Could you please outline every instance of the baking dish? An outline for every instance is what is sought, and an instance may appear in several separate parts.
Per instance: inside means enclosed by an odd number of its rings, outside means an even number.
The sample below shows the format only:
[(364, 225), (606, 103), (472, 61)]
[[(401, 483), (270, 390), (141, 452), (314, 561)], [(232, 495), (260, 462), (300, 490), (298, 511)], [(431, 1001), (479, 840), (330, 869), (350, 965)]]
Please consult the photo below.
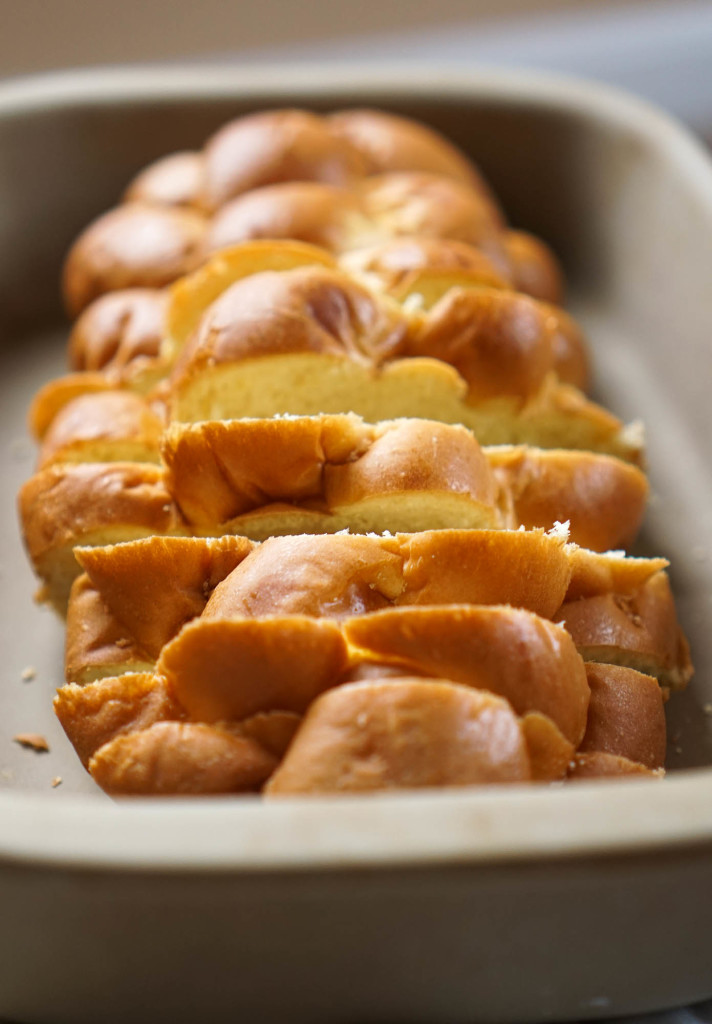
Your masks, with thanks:
[[(120, 1021), (130, 1015), (161, 1020), (344, 1021), (527, 1021), (608, 1016), (689, 1002), (712, 996), (712, 679), (712, 470), (709, 465), (712, 296), (712, 165), (685, 132), (648, 106), (602, 87), (530, 75), (358, 72), (279, 68), (244, 71), (202, 68), (93, 72), (9, 83), (0, 88), (0, 312), (3, 361), (3, 474), (0, 618), (3, 627), (0, 752), (0, 1015), (22, 1021)], [(51, 713), (51, 693), (61, 681), (62, 624), (30, 602), (34, 587), (15, 524), (14, 493), (31, 471), (34, 451), (24, 432), (24, 410), (34, 389), (64, 366), (58, 270), (69, 242), (91, 217), (112, 204), (135, 171), (161, 153), (197, 145), (224, 120), (248, 110), (290, 104), (329, 110), (351, 104), (374, 104), (426, 120), (449, 135), (480, 162), (514, 224), (542, 234), (562, 256), (571, 282), (570, 306), (589, 330), (595, 354), (598, 396), (624, 418), (647, 421), (653, 496), (640, 552), (666, 554), (698, 672), (690, 690), (669, 705), (671, 775), (664, 784), (637, 781), (263, 804), (254, 799), (109, 803), (83, 773)], [(13, 734), (42, 732), (51, 742), (47, 755), (19, 748)]]

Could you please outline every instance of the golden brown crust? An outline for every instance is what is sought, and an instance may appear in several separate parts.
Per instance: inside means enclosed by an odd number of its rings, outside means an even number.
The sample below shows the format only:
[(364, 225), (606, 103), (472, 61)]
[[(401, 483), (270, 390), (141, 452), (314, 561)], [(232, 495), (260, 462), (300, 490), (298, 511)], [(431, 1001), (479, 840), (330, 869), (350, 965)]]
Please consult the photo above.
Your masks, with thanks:
[(555, 346), (558, 320), (532, 298), (482, 287), (453, 289), (426, 315), (403, 309), (389, 297), (375, 293), (340, 271), (311, 265), (282, 272), (260, 272), (227, 288), (206, 312), (173, 371), (171, 386), (172, 415), (182, 421), (353, 411), (376, 420), (408, 416), (462, 423), (474, 430), (481, 443), (529, 443), (599, 450), (638, 461), (642, 439), (626, 431), (615, 417), (586, 400), (578, 390), (558, 381)]
[(177, 355), (198, 327), (200, 320), (209, 307), (231, 285), (244, 278), (267, 270), (282, 271), (310, 265), (336, 267), (335, 261), (325, 249), (292, 240), (272, 241), (258, 240), (223, 249), (211, 256), (199, 269), (175, 282), (170, 289), (166, 319), (167, 343), (171, 356)]
[(188, 151), (175, 153), (159, 159), (140, 172), (129, 185), (123, 197), (124, 202), (139, 202), (167, 206), (199, 207), (203, 191), (204, 159), (202, 154)]
[(562, 270), (551, 249), (543, 242), (531, 234), (521, 231), (509, 231), (505, 233), (504, 242), (512, 273), (513, 285), (517, 291), (521, 291), (545, 302), (561, 306), (564, 296), (564, 286)]
[(404, 563), (403, 570), (404, 590), (399, 603), (419, 606), (449, 604), (510, 604), (546, 617), (552, 616), (561, 596), (565, 594), (570, 572), (566, 550), (561, 537), (544, 535), (541, 531), (444, 530), (397, 536)]
[(333, 355), (376, 364), (403, 352), (408, 324), (395, 306), (388, 305), (344, 274), (327, 268), (308, 267), (279, 273), (263, 272), (238, 282), (227, 289), (205, 314), (193, 338), (186, 347), (173, 375), (174, 384), (199, 372), (202, 367), (283, 354), (308, 353)]
[(367, 613), (387, 606), (398, 598), (404, 588), (402, 560), (381, 538), (339, 534), (335, 535), (301, 536), (269, 539), (256, 548), (213, 592), (203, 612), (202, 620), (230, 618), (234, 616), (260, 617), (272, 615), (300, 615), (338, 617)]
[(300, 614), (335, 617), (369, 612), (390, 606), (506, 603), (545, 615), (553, 615), (561, 603), (569, 577), (568, 563), (562, 540), (535, 532), (442, 530), (390, 537), (335, 535), (271, 538), (258, 547), (215, 588), (203, 614), (205, 618), (227, 618), (235, 615), (258, 616), (277, 614)]
[(264, 790), (267, 795), (354, 792), (446, 786), (458, 786), (529, 781), (530, 775), (529, 761), (519, 722), (505, 700), (442, 680), (402, 679), (345, 685), (322, 695), (311, 706), (286, 756)]
[(484, 251), (491, 271), (509, 280), (509, 264), (503, 247), (499, 214), (489, 200), (454, 180), (424, 173), (398, 173), (364, 179), (348, 188), (312, 182), (293, 182), (257, 188), (233, 200), (217, 212), (208, 229), (204, 248), (208, 253), (254, 239), (292, 239), (318, 246), (337, 254), (382, 243), (404, 236), (428, 240), (453, 240)]
[[(106, 676), (116, 676), (131, 672), (149, 672), (155, 663), (155, 656), (143, 648), (127, 626), (114, 612), (86, 574), (81, 574), (73, 582), (68, 600), (65, 642), (65, 682), (84, 684)], [(135, 591), (127, 596), (130, 601)]]
[(65, 610), (71, 584), (80, 571), (71, 550), (78, 544), (103, 544), (145, 536), (185, 532), (184, 524), (165, 487), (162, 470), (148, 463), (61, 463), (50, 465), (29, 479), (19, 491), (19, 510), (25, 544), (36, 572), (48, 586), (47, 599), (61, 611)]
[[(146, 540), (106, 547), (78, 548), (76, 557), (92, 586), (133, 641), (155, 660), (166, 643), (175, 636), (184, 623), (201, 614), (215, 586), (228, 576), (253, 549), (253, 544), (244, 537), (199, 538), (154, 536)], [(76, 632), (68, 623), (68, 637)]]
[(32, 559), (39, 558), (52, 548), (67, 543), (76, 545), (82, 536), (103, 529), (110, 533), (112, 528), (128, 523), (151, 534), (164, 535), (175, 530), (181, 524), (164, 484), (161, 468), (150, 464), (117, 462), (113, 463), (72, 463), (51, 465), (28, 480), (20, 491), (19, 502), (27, 547)]
[(256, 791), (274, 770), (278, 760), (255, 741), (227, 727), (188, 722), (157, 722), (146, 729), (118, 736), (100, 748), (88, 764), (94, 780), (108, 793), (117, 796), (183, 796)]
[(103, 373), (85, 371), (67, 374), (49, 381), (38, 390), (34, 396), (28, 412), (28, 426), (35, 440), (41, 442), (56, 417), (66, 404), (83, 395), (113, 390), (112, 384)]
[(204, 613), (207, 618), (291, 613), (336, 616), (388, 606), (463, 603), (509, 603), (551, 617), (562, 603), (570, 570), (562, 539), (531, 532), (450, 530), (392, 537), (326, 536), (274, 538), (257, 548), (244, 538), (154, 538), (107, 547), (78, 548), (75, 556), (88, 574), (75, 582), (70, 600), (67, 623), (66, 679), (73, 682), (150, 667), (184, 622)]
[(158, 404), (151, 405), (140, 396), (128, 391), (98, 391), (80, 396), (70, 401), (58, 412), (44, 436), (39, 455), (38, 467), (43, 468), (54, 462), (106, 462), (111, 461), (158, 462), (160, 442), (165, 425), (165, 413)]
[(75, 242), (66, 259), (63, 274), (63, 289), (67, 306), (71, 314), (77, 315), (94, 300), (105, 292), (137, 287), (160, 288), (193, 269), (199, 260), (205, 228), (205, 220), (194, 211), (136, 203), (127, 203), (108, 212), (93, 222)]
[(164, 679), (151, 673), (129, 673), (121, 676), (106, 678), (85, 686), (67, 685), (60, 688), (54, 701), (55, 713), (85, 767), (98, 749), (118, 736), (142, 730), (159, 721), (170, 720), (179, 721), (185, 714), (173, 697)]
[[(509, 267), (502, 240), (502, 222), (500, 213), (490, 199), (453, 179), (420, 172), (403, 172), (382, 175), (365, 179), (356, 186), (363, 214), (372, 226), (372, 242), (402, 236), (449, 239), (467, 243), (483, 250), (503, 273), (508, 273)], [(355, 248), (366, 243), (364, 235), (359, 232), (348, 240), (344, 248)]]
[(566, 597), (569, 602), (584, 598), (613, 593), (625, 595), (633, 594), (653, 576), (670, 565), (666, 559), (657, 557), (651, 558), (626, 557), (623, 551), (593, 552), (581, 547), (571, 545), (569, 553), (571, 572), (571, 579)]
[(626, 758), (652, 769), (664, 767), (666, 748), (666, 727), (662, 692), (656, 680), (629, 668), (588, 663), (586, 668), (591, 694), (586, 733), (579, 748), (579, 752), (602, 752)]
[[(120, 666), (130, 667), (131, 651), (116, 651), (116, 640), (139, 645), (142, 659), (154, 659), (183, 623), (202, 613), (206, 619), (284, 614), (336, 617), (388, 607), (510, 604), (549, 618), (567, 619), (566, 594), (577, 549), (565, 543), (565, 534), (548, 535), (540, 531), (436, 530), (390, 537), (329, 535), (275, 537), (258, 546), (242, 538), (154, 538), (114, 546), (79, 549), (76, 556), (89, 573), (103, 612), (85, 608), (85, 626), (70, 607), (68, 643), (74, 673), (99, 671), (102, 656), (113, 673)], [(588, 603), (582, 604), (573, 630), (578, 643), (585, 639), (585, 629), (616, 630), (618, 609), (607, 622), (603, 613), (587, 616)], [(617, 647), (593, 652), (602, 662), (641, 658), (639, 638), (620, 635)], [(629, 593), (598, 595), (612, 601), (615, 609), (630, 600)], [(657, 610), (665, 624), (674, 613), (668, 600)], [(113, 627), (101, 617), (115, 616)], [(590, 657), (591, 647), (581, 648)]]
[(660, 571), (653, 575), (635, 591), (628, 593), (613, 592), (565, 602), (556, 617), (571, 635), (586, 661), (604, 662), (628, 667), (658, 678), (663, 685), (676, 689), (684, 688), (693, 672), (686, 643), (680, 629), (667, 573)]
[(347, 463), (327, 464), (324, 471), (324, 496), (328, 508), (351, 506), (380, 494), (424, 493), (432, 496), (440, 492), (453, 492), (483, 506), (483, 525), (489, 520), (493, 526), (498, 521), (494, 509), (496, 494), (493, 478), (481, 449), (471, 434), (462, 428), (429, 421), (411, 419), (384, 423), (374, 430), (373, 441), (361, 457)]
[(348, 139), (330, 131), (328, 123), (316, 115), (300, 110), (277, 110), (245, 116), (228, 123), (209, 140), (205, 148), (203, 203), (208, 210), (217, 210), (232, 198), (250, 190), (279, 182), (314, 181), (335, 185), (346, 184), (365, 173), (364, 159)]
[[(413, 419), (370, 425), (354, 415), (333, 415), (262, 420), (207, 421), (194, 424), (174, 424), (162, 439), (169, 489), (189, 522), (205, 531), (275, 501), (303, 504), (332, 514), (357, 502), (380, 502), (381, 526), (385, 515), (384, 494), (419, 489), (432, 496), (439, 490), (465, 494), (482, 506), (479, 525), (552, 529), (555, 523), (569, 521), (570, 540), (598, 552), (624, 548), (634, 540), (642, 520), (648, 488), (644, 473), (622, 460), (596, 453), (538, 449), (526, 446), (480, 449), (472, 435), (460, 427)], [(500, 488), (494, 494), (491, 469)], [(377, 515), (372, 528), (380, 528)], [(465, 508), (454, 513), (462, 518)]]
[(279, 710), (303, 713), (315, 697), (342, 677), (347, 661), (347, 648), (340, 628), (332, 621), (319, 621), (302, 616), (261, 619), (197, 620), (185, 626), (179, 635), (163, 649), (156, 670), (167, 677), (177, 698), (192, 718), (205, 722), (238, 721), (262, 711)]
[(645, 776), (651, 778), (661, 778), (665, 775), (662, 769), (652, 770), (643, 765), (620, 756), (604, 752), (586, 752), (575, 755), (569, 767), (568, 778), (574, 781), (584, 779), (614, 777), (624, 775)]
[(548, 303), (539, 302), (538, 306), (551, 332), (551, 343), (555, 370), (559, 379), (583, 391), (587, 390), (590, 382), (590, 365), (585, 337), (579, 325), (569, 313), (559, 307)]
[(564, 343), (565, 337), (560, 325), (563, 320), (529, 297), (499, 289), (479, 286), (452, 289), (429, 311), (421, 328), (415, 332), (409, 354), (442, 359), (455, 367), (467, 382), (470, 401), (485, 400), (504, 394), (527, 400), (539, 392), (549, 374), (556, 373), (562, 381), (578, 385), (585, 376), (577, 360)]
[(159, 357), (165, 322), (167, 295), (163, 290), (147, 288), (135, 288), (109, 292), (94, 300), (79, 317), (72, 328), (69, 340), (69, 358), (72, 369), (78, 371), (103, 372), (109, 381), (137, 386), (142, 375), (158, 375), (162, 366)]
[(357, 660), (399, 666), (403, 672), (445, 678), (479, 689), (484, 689), (504, 697), (519, 715), (536, 710), (550, 718), (569, 741), (577, 746), (585, 732), (589, 693), (584, 666), (567, 632), (528, 611), (506, 607), (453, 606), (390, 609), (345, 621), (344, 632), (350, 643), (360, 649)]
[(338, 415), (267, 420), (212, 421), (189, 425), (174, 425), (164, 437), (163, 455), (167, 468), (167, 485), (189, 522), (207, 530), (249, 511), (276, 502), (300, 504), (331, 514), (344, 513), (358, 503), (381, 502), (382, 516), (389, 515), (383, 504), (385, 495), (425, 495), (430, 502), (440, 494), (461, 496), (480, 509), (481, 525), (498, 525), (495, 484), (485, 457), (471, 433), (459, 427), (418, 420), (386, 421), (374, 427), (354, 416)]
[(362, 275), (402, 301), (410, 295), (419, 293), (427, 296), (426, 304), (430, 305), (434, 281), (438, 284), (440, 296), (447, 287), (471, 284), (502, 288), (511, 287), (511, 280), (505, 270), (479, 249), (460, 241), (436, 238), (402, 237), (364, 249), (353, 250), (342, 254), (339, 262), (348, 271)]
[(507, 497), (511, 517), (508, 525), (551, 528), (556, 521), (569, 523), (571, 542), (596, 552), (625, 549), (633, 542), (641, 526), (649, 489), (646, 477), (640, 469), (614, 457), (582, 451), (546, 450), (521, 446), (486, 449), (485, 454)]
[(205, 240), (205, 253), (212, 253), (237, 244), (262, 239), (293, 240), (319, 247), (336, 254), (358, 244), (366, 244), (374, 229), (365, 216), (359, 197), (353, 190), (308, 182), (297, 182), (259, 188), (233, 200), (216, 213), (208, 228)]
[(326, 118), (326, 122), (333, 133), (338, 137), (346, 139), (360, 152), (366, 161), (368, 174), (379, 174), (406, 171), (419, 171), (451, 177), (488, 195), (489, 191), (471, 161), (441, 134), (423, 123), (374, 109), (355, 109), (335, 113)]
[(302, 720), (302, 716), (293, 712), (281, 711), (260, 712), (232, 725), (233, 729), (254, 740), (267, 751), (280, 759), (284, 756)]
[(521, 725), (529, 756), (532, 781), (558, 781), (566, 776), (574, 751), (574, 745), (564, 737), (559, 729), (550, 718), (537, 711), (530, 711), (521, 718)]

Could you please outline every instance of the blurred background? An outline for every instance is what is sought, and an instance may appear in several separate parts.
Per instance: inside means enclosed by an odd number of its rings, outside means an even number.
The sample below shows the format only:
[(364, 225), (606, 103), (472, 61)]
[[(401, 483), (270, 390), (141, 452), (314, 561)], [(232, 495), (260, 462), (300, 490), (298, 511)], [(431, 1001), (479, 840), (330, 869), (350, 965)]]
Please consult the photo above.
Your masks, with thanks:
[(415, 0), (199, 0), (123, 0), (119, 3), (97, 0), (0, 0), (3, 15), (0, 37), (0, 77), (97, 65), (198, 60), (249, 62), (334, 62), (342, 66), (375, 62), (398, 66), (416, 62), (465, 69), (480, 65), (526, 67), (581, 75), (618, 85), (649, 98), (687, 122), (699, 134), (712, 142), (712, 0)]

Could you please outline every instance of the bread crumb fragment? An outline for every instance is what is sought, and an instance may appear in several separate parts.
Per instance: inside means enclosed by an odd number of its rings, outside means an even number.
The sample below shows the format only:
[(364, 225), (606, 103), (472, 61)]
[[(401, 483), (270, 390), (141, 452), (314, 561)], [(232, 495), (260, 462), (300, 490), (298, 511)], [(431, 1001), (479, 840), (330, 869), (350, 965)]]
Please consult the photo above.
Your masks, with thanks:
[(34, 666), (28, 665), (23, 669), (21, 673), (21, 677), (22, 681), (27, 682), (34, 680), (37, 676), (37, 672)]
[(61, 785), (63, 780), (61, 776), (56, 776), (52, 779), (51, 784), (52, 788), (56, 788), (60, 785)]
[(31, 749), (37, 752), (48, 752), (50, 748), (48, 743), (43, 735), (32, 733), (20, 733), (13, 736), (13, 741), (26, 748)]

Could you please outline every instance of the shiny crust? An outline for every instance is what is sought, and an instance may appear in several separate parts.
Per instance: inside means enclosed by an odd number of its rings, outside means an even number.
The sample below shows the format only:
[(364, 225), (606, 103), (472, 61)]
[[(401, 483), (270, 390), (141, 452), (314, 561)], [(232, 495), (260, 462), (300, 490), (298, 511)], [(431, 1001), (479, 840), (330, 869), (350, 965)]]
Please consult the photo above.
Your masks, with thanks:
[(451, 177), (489, 196), (489, 191), (473, 164), (445, 137), (425, 124), (384, 112), (370, 109), (357, 109), (335, 113), (325, 119), (334, 134), (349, 141), (367, 161), (367, 174), (379, 174), (406, 171), (420, 171)]
[[(83, 577), (101, 596), (102, 600), (130, 637), (155, 660), (166, 643), (175, 636), (183, 624), (201, 614), (215, 587), (231, 573), (255, 547), (244, 537), (227, 536), (218, 538), (158, 537), (114, 546), (109, 549), (98, 546), (77, 549), (76, 558), (87, 576)], [(68, 624), (67, 637), (75, 634), (72, 621)]]
[(70, 373), (51, 380), (42, 386), (33, 397), (28, 413), (28, 428), (37, 442), (41, 442), (56, 417), (67, 404), (80, 396), (113, 390), (113, 386), (104, 373), (84, 371), (82, 372)]
[[(335, 535), (276, 537), (256, 546), (243, 538), (155, 538), (115, 546), (78, 549), (77, 557), (89, 576), (76, 584), (70, 605), (67, 634), (67, 680), (76, 681), (101, 674), (102, 658), (108, 674), (128, 670), (137, 658), (142, 668), (156, 660), (163, 645), (175, 636), (181, 624), (199, 615), (206, 620), (297, 614), (332, 618), (373, 612), (387, 607), (510, 604), (568, 624), (572, 572), (578, 549), (542, 532), (442, 530), (390, 537)], [(594, 650), (585, 642), (589, 633), (618, 629), (618, 606), (630, 601), (629, 593), (607, 592), (596, 598), (590, 623), (586, 619), (583, 602), (571, 631), (586, 658), (607, 662), (640, 664), (641, 646), (638, 633), (618, 636), (617, 646)], [(646, 652), (648, 670), (668, 684), (675, 672), (681, 686), (692, 670), (683, 644), (671, 666), (664, 649)], [(650, 603), (646, 627), (679, 636), (674, 604), (667, 600)], [(616, 608), (607, 622), (599, 606)], [(92, 588), (95, 592), (96, 608), (89, 603)], [(636, 560), (639, 575), (646, 561)], [(75, 608), (81, 595), (82, 609)]]
[(185, 151), (173, 154), (159, 159), (139, 173), (130, 184), (124, 194), (124, 202), (139, 202), (164, 206), (199, 207), (203, 193), (204, 161), (203, 154)]
[(202, 194), (203, 205), (209, 210), (216, 210), (236, 196), (256, 188), (281, 182), (314, 181), (337, 185), (346, 184), (366, 173), (365, 161), (355, 146), (345, 137), (330, 131), (328, 122), (316, 115), (301, 110), (279, 110), (245, 116), (231, 122), (219, 130), (205, 145), (204, 184)]
[(269, 271), (251, 276), (229, 287), (210, 307), (177, 364), (173, 377), (174, 384), (209, 367), (269, 356), (300, 353), (328, 354), (376, 364), (405, 352), (408, 323), (395, 304), (388, 304), (341, 272), (325, 268), (308, 267), (278, 273)]
[[(520, 294), (485, 286), (453, 287), (427, 312), (399, 306), (392, 298), (367, 287), (345, 272), (324, 266), (309, 266), (257, 273), (228, 286), (206, 310), (173, 370), (170, 389), (173, 418), (183, 421), (343, 411), (348, 408), (375, 419), (418, 416), (470, 425), (483, 443), (520, 442), (601, 450), (638, 460), (642, 440), (624, 430), (617, 419), (588, 401), (566, 381), (583, 382), (588, 371), (580, 332), (564, 313)], [(182, 336), (180, 317), (168, 314)]]
[(161, 720), (180, 720), (185, 714), (171, 694), (165, 680), (149, 673), (135, 673), (105, 679), (83, 686), (72, 684), (60, 688), (54, 701), (55, 712), (85, 767), (95, 752), (103, 745), (119, 736), (147, 728)]
[[(471, 526), (574, 520), (573, 537), (599, 547), (629, 543), (639, 524), (646, 491), (642, 474), (611, 459), (511, 447), (484, 453), (464, 430), (413, 418), (370, 427), (351, 415), (275, 427), (256, 420), (243, 425), (239, 452), (228, 424), (173, 429), (164, 442), (168, 471), (135, 462), (155, 459), (166, 413), (185, 419), (353, 408), (372, 418), (423, 415), (470, 426), (486, 442), (588, 448), (639, 460), (642, 438), (581, 396), (590, 369), (579, 325), (560, 309), (563, 279), (552, 251), (531, 235), (509, 230), (488, 187), (458, 150), (424, 126), (374, 111), (348, 111), (325, 118), (294, 109), (240, 117), (214, 135), (202, 152), (174, 154), (145, 169), (130, 185), (123, 204), (89, 226), (67, 257), (64, 284), (69, 311), (82, 312), (69, 345), (73, 374), (42, 392), (30, 415), (35, 434), (43, 439), (40, 471), (19, 496), (27, 543), (51, 601), (61, 608), (78, 567), (72, 545), (86, 572), (73, 583), (66, 651), (67, 676), (87, 685), (62, 687), (55, 703), (67, 733), (100, 785), (112, 795), (255, 792), (278, 768), (270, 787), (276, 794), (593, 777), (628, 773), (659, 774), (665, 743), (663, 696), (686, 683), (693, 671), (661, 560), (630, 560), (567, 546), (563, 527), (552, 534), (462, 530), (380, 536), (279, 536), (258, 546), (242, 537), (207, 539), (178, 535), (191, 531), (333, 529), (343, 509), (349, 526), (386, 525), (397, 504), (411, 530), (441, 519)], [(258, 239), (217, 258), (167, 293), (166, 285), (202, 264), (216, 245)], [(155, 533), (168, 535), (107, 548), (113, 540)], [(171, 488), (195, 522), (185, 522)], [(279, 441), (281, 464), (269, 457)]]
[(105, 292), (134, 288), (160, 288), (193, 269), (199, 261), (206, 225), (203, 217), (194, 211), (136, 203), (128, 203), (108, 212), (92, 223), (79, 237), (68, 254), (63, 273), (63, 288), (68, 311), (75, 316)]
[(65, 640), (65, 680), (70, 683), (86, 684), (106, 676), (114, 676), (132, 672), (149, 672), (155, 665), (155, 653), (145, 650), (120, 616), (116, 615), (101, 592), (94, 585), (86, 574), (81, 574), (72, 583), (67, 606), (67, 616)]
[(164, 336), (167, 295), (165, 291), (148, 288), (136, 288), (110, 292), (93, 301), (75, 322), (69, 337), (69, 359), (71, 368), (76, 371), (103, 372), (110, 383), (140, 387), (142, 378), (154, 378), (167, 371), (159, 358), (161, 343)]
[(639, 763), (620, 756), (604, 752), (585, 752), (576, 754), (572, 760), (568, 773), (568, 779), (572, 781), (623, 776), (639, 776), (657, 779), (664, 777), (665, 772), (661, 769), (651, 769)]
[(351, 189), (308, 182), (295, 182), (256, 189), (233, 200), (218, 211), (209, 226), (205, 240), (206, 255), (240, 243), (263, 239), (289, 239), (319, 247), (332, 253), (339, 253), (360, 245), (367, 244), (374, 236), (375, 226), (368, 220), (358, 193)]
[(283, 762), (265, 787), (266, 796), (297, 794), (354, 792), (448, 786), (459, 786), (528, 781), (532, 775), (525, 741), (518, 719), (507, 702), (488, 693), (446, 682), (407, 678), (345, 685), (320, 696), (311, 706)]
[(512, 278), (506, 269), (479, 249), (465, 243), (448, 239), (408, 237), (340, 254), (339, 263), (344, 269), (361, 276), (373, 286), (388, 292), (402, 302), (415, 295), (422, 306), (428, 308), (451, 287), (478, 285), (507, 289), (512, 287)]
[(86, 574), (75, 583), (68, 612), (66, 674), (67, 681), (83, 681), (101, 674), (111, 674), (154, 663), (164, 645), (177, 634), (182, 624), (199, 615), (213, 619), (247, 615), (295, 614), (342, 616), (394, 605), (507, 602), (551, 617), (563, 602), (569, 577), (568, 559), (562, 539), (533, 532), (479, 531), (437, 531), (389, 538), (340, 535), (274, 538), (258, 546), (243, 538), (155, 538), (108, 547), (79, 548), (75, 554)]
[(686, 641), (678, 623), (668, 575), (660, 570), (634, 590), (627, 593), (611, 592), (565, 602), (556, 617), (571, 634), (586, 660), (616, 664), (656, 676), (662, 685), (675, 689), (684, 688), (691, 677), (693, 670)]
[(186, 625), (177, 637), (163, 648), (157, 666), (158, 673), (167, 677), (177, 698), (192, 719), (209, 722), (239, 720), (260, 712), (275, 710), (303, 713), (315, 697), (340, 679), (348, 663), (347, 644), (339, 625), (333, 621), (291, 616), (260, 619), (196, 620)]
[(468, 384), (468, 398), (474, 402), (509, 394), (525, 401), (540, 392), (548, 375), (554, 372), (561, 381), (580, 387), (587, 383), (588, 370), (583, 341), (574, 324), (566, 315), (527, 296), (483, 286), (451, 289), (426, 316), (424, 323), (414, 331), (408, 354), (441, 359), (455, 367)]
[(165, 410), (156, 402), (153, 406), (131, 391), (98, 391), (79, 396), (70, 401), (58, 412), (44, 436), (38, 459), (38, 467), (43, 468), (55, 462), (100, 462), (113, 461), (158, 462), (160, 442), (165, 426)]
[(89, 762), (89, 769), (96, 782), (108, 793), (115, 796), (186, 796), (257, 791), (275, 768), (277, 759), (254, 740), (226, 727), (189, 722), (162, 722), (137, 732), (118, 736), (100, 748)]
[(552, 251), (544, 242), (532, 235), (522, 231), (508, 231), (505, 235), (504, 244), (511, 271), (513, 285), (515, 289), (548, 303), (561, 305), (564, 299), (564, 285), (562, 269)]
[(25, 545), (36, 571), (46, 584), (45, 596), (61, 613), (65, 611), (71, 585), (79, 571), (72, 549), (78, 544), (112, 543), (144, 536), (186, 532), (183, 521), (164, 485), (162, 469), (147, 463), (56, 463), (42, 470), (24, 484), (18, 495), (20, 517)]
[(662, 691), (656, 680), (632, 669), (611, 665), (586, 664), (587, 677), (591, 693), (586, 732), (579, 752), (601, 752), (625, 758), (651, 769), (664, 767), (666, 748), (666, 726)]
[[(603, 548), (631, 540), (642, 516), (646, 488), (641, 472), (605, 456), (526, 449), (482, 449), (464, 428), (417, 420), (392, 421), (372, 426), (351, 415), (176, 425), (164, 436), (165, 471), (125, 459), (153, 459), (161, 421), (152, 408), (132, 393), (106, 391), (87, 394), (69, 402), (57, 415), (42, 448), (43, 469), (24, 486), (19, 508), (35, 568), (48, 584), (59, 572), (61, 596), (53, 592), (49, 598), (61, 608), (75, 573), (68, 549), (77, 544), (117, 542), (152, 533), (241, 533), (259, 540), (274, 533), (331, 532), (347, 527), (357, 530), (419, 530), (463, 524), (470, 528), (553, 526), (556, 521), (570, 520), (572, 539)], [(573, 596), (598, 592), (584, 576), (602, 574), (601, 593), (616, 589), (596, 560), (581, 571)], [(644, 561), (628, 590), (637, 585), (652, 571)], [(124, 496), (117, 493), (117, 471), (129, 488)], [(624, 560), (620, 571), (630, 572), (630, 560)], [(90, 458), (102, 463), (79, 463)]]
[(202, 616), (206, 619), (252, 616), (300, 614), (335, 617), (362, 614), (390, 606), (462, 603), (509, 603), (552, 615), (566, 591), (569, 569), (561, 540), (538, 533), (454, 530), (429, 532), (385, 538), (336, 535), (273, 538), (258, 546), (214, 591)]
[(447, 607), (397, 608), (345, 621), (344, 630), (350, 644), (358, 649), (358, 661), (396, 666), (402, 674), (419, 674), (448, 679), (505, 697), (519, 716), (535, 710), (549, 717), (572, 744), (578, 745), (585, 733), (589, 694), (584, 666), (568, 633), (559, 627), (525, 610), (503, 607), (473, 607), (452, 605)]
[(189, 425), (174, 425), (164, 436), (162, 452), (167, 469), (167, 485), (190, 524), (205, 529), (276, 501), (302, 504), (331, 513), (367, 500), (383, 500), (383, 496), (422, 492), (432, 497), (441, 491), (460, 496), (481, 507), (481, 525), (498, 525), (495, 482), (484, 454), (472, 435), (460, 427), (419, 420), (387, 421), (373, 427), (354, 416), (332, 416), (267, 420), (215, 421)]
[(166, 321), (166, 347), (170, 348), (172, 357), (178, 354), (197, 328), (203, 315), (227, 288), (246, 277), (269, 270), (282, 271), (304, 266), (323, 266), (335, 268), (337, 263), (325, 249), (292, 240), (279, 242), (258, 240), (221, 250), (212, 256), (196, 271), (175, 282), (170, 289)]
[(584, 666), (568, 634), (556, 626), (528, 612), (504, 607), (472, 608), (463, 605), (443, 608), (391, 609), (345, 620), (340, 627), (336, 622), (295, 616), (255, 619), (197, 620), (189, 624), (162, 651), (156, 671), (168, 678), (175, 696), (193, 718), (204, 721), (239, 720), (258, 711), (279, 710), (303, 712), (319, 693), (348, 678), (348, 643), (351, 649), (351, 667), (367, 662), (378, 673), (383, 663), (396, 668), (397, 674), (443, 678), (505, 697), (520, 716), (534, 710), (551, 718), (567, 740), (576, 745), (584, 736), (589, 693)]
[(491, 469), (506, 495), (510, 526), (551, 528), (556, 520), (569, 523), (571, 542), (595, 552), (626, 549), (635, 539), (642, 523), (649, 489), (645, 475), (640, 469), (616, 458), (582, 451), (548, 450), (520, 446), (485, 449), (485, 453)]

